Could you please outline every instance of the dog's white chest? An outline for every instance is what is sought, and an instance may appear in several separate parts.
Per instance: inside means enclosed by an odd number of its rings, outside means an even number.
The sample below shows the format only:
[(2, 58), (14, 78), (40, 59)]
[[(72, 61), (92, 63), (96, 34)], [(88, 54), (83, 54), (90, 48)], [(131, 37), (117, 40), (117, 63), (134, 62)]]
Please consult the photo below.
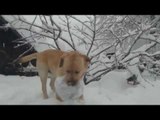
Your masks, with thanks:
[(64, 82), (64, 77), (58, 77), (55, 81), (55, 85), (54, 83), (56, 92), (57, 93), (59, 97), (63, 100), (71, 100), (71, 99), (73, 100), (79, 98), (83, 93), (83, 85), (82, 80), (75, 86), (69, 86), (65, 83), (67, 82)]

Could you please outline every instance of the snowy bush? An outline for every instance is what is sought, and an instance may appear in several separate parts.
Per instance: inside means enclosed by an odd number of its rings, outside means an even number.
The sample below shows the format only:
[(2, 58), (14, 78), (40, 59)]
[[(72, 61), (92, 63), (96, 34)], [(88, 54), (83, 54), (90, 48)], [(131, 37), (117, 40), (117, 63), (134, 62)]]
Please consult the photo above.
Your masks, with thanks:
[[(35, 15), (33, 21), (29, 22), (21, 16), (16, 16), (14, 20), (10, 22), (11, 26), (18, 30), (29, 31), (28, 38), (28, 42), (32, 43), (34, 47), (43, 44), (53, 49), (66, 50), (64, 51), (73, 50), (78, 51), (83, 53), (90, 57), (91, 61), (88, 71), (84, 77), (84, 83), (87, 84), (93, 81), (97, 81), (101, 79), (105, 75), (110, 72), (114, 70), (121, 69), (128, 70), (127, 67), (133, 59), (138, 58), (141, 56), (145, 56), (144, 60), (150, 60), (146, 62), (147, 69), (151, 71), (151, 67), (148, 67), (150, 63), (155, 64), (159, 64), (154, 62), (153, 58), (159, 60), (160, 36), (159, 32), (160, 16), (158, 15), (96, 15), (80, 15), (82, 16), (74, 15), (46, 15)], [(21, 26), (14, 26), (15, 22), (21, 23)], [(39, 25), (35, 22), (39, 20)], [(27, 28), (23, 27), (27, 25)], [(156, 69), (160, 69), (157, 66)], [(155, 71), (155, 68), (152, 70)]]

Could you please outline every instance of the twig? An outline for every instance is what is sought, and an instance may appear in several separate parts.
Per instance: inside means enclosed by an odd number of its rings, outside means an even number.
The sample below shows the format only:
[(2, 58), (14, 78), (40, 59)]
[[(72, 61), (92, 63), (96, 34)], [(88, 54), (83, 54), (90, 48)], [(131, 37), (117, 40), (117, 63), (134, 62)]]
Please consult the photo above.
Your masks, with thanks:
[(56, 49), (58, 48), (52, 45), (52, 44), (41, 42), (35, 42), (39, 44), (44, 44), (50, 46), (55, 49)]
[(70, 38), (73, 46), (75, 49), (75, 46), (72, 36), (70, 29), (70, 26), (69, 21), (67, 16), (65, 16), (67, 21), (67, 27)]
[(59, 34), (58, 32), (57, 38), (55, 38), (55, 34), (53, 30), (53, 38), (58, 49), (60, 50), (60, 48), (57, 42), (57, 41), (61, 34), (61, 29), (54, 21), (50, 15), (50, 20), (53, 27), (54, 23), (59, 30)]
[[(73, 33), (72, 34), (72, 35), (79, 39), (80, 40), (82, 40), (85, 44), (86, 42), (84, 40), (84, 39), (77, 35)], [(62, 29), (63, 32), (68, 32), (68, 30)]]
[[(137, 54), (132, 56), (132, 57), (125, 60), (124, 58), (122, 61), (124, 63), (125, 63), (132, 60), (133, 59), (142, 55), (144, 55), (150, 57), (154, 56), (154, 53), (153, 55), (151, 54), (149, 55), (148, 53), (144, 52), (141, 52), (137, 53)], [(149, 47), (143, 51), (146, 51), (150, 48), (156, 44), (157, 43), (151, 43)], [(134, 53), (133, 51), (132, 53)], [(131, 53), (130, 52), (130, 54), (131, 54)]]
[(37, 15), (36, 15), (29, 29), (29, 31), (32, 27), (37, 17)]
[[(36, 30), (31, 30), (31, 32), (41, 35), (45, 37), (47, 37), (52, 39), (54, 38), (50, 35), (45, 33), (34, 31)], [(59, 38), (69, 45), (74, 51), (75, 49), (66, 39), (61, 36)], [(15, 28), (17, 29), (21, 29), (29, 31), (27, 28)]]
[(43, 19), (44, 18), (46, 23), (48, 24), (47, 20), (45, 15), (43, 15)]
[(96, 31), (96, 16), (94, 16), (94, 21), (93, 25), (94, 27), (93, 32), (93, 36), (91, 44), (87, 53), (87, 56), (89, 56), (91, 50), (94, 42), (95, 40), (96, 35), (95, 37)]
[(123, 56), (122, 60), (127, 57), (130, 53), (132, 49), (135, 44), (139, 39), (140, 37), (144, 32), (140, 32), (137, 36), (132, 44), (129, 48), (130, 49), (126, 52), (128, 53), (125, 53), (124, 58)]
[(92, 59), (97, 56), (100, 55), (100, 54), (114, 46), (118, 41), (116, 41), (104, 49), (94, 55), (91, 59)]
[(138, 70), (142, 79), (153, 87), (155, 86), (148, 81), (149, 80), (144, 79), (139, 69)]
[(99, 81), (103, 75), (104, 75), (115, 69), (115, 67), (111, 67), (111, 68), (106, 69), (106, 71), (105, 71), (99, 75), (88, 81), (87, 80), (86, 74), (84, 77), (84, 81), (85, 85), (86, 85), (94, 81)]
[(76, 50), (67, 40), (60, 36), (59, 38), (65, 42), (75, 51), (76, 51)]
[(12, 64), (17, 62), (20, 58), (32, 49), (35, 47), (33, 46), (30, 47), (30, 48), (21, 54), (14, 60), (13, 59)]
[[(12, 41), (13, 42), (17, 42), (17, 43), (22, 40), (32, 37), (34, 37), (38, 34), (36, 32), (36, 34), (25, 37), (19, 38)], [(23, 42), (24, 42), (24, 41), (23, 40)]]
[(68, 16), (74, 19), (79, 22), (90, 30), (90, 31), (94, 32), (91, 28), (78, 19), (76, 17), (69, 15)]
[(141, 31), (135, 39), (135, 40), (132, 44), (128, 51), (124, 56), (122, 59), (122, 60), (128, 56), (130, 54), (131, 50), (135, 44), (139, 39), (141, 36), (142, 35), (147, 31), (151, 29), (158, 21), (160, 18), (159, 16), (151, 25), (150, 27), (146, 28), (146, 29)]
[[(19, 17), (19, 19), (18, 20), (23, 22), (29, 25), (31, 25), (35, 27), (37, 27), (41, 29), (43, 29), (51, 33), (49, 30), (34, 23), (34, 24), (31, 23), (24, 20)], [(55, 31), (59, 31), (59, 30), (54, 28)]]

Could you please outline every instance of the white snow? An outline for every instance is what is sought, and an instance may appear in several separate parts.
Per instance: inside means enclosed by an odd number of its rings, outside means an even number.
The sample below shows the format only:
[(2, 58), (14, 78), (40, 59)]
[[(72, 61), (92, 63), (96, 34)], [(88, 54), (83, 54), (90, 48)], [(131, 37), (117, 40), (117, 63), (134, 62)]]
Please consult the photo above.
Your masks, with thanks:
[[(126, 80), (128, 76), (128, 73), (123, 71), (124, 72), (112, 71), (104, 76), (101, 80), (97, 82), (93, 82), (85, 86), (84, 87), (84, 95), (85, 103), (83, 103), (88, 105), (97, 104), (105, 105), (134, 104), (160, 104), (160, 78), (155, 79), (154, 81), (154, 76), (151, 76), (148, 72), (145, 76), (148, 82), (145, 81), (138, 75), (138, 80), (141, 79), (140, 82), (141, 84), (134, 86), (129, 84), (128, 85)], [(21, 104), (38, 105), (51, 105), (64, 104), (59, 102), (55, 99), (55, 95), (51, 89), (50, 88), (49, 83), (48, 81), (47, 87), (49, 98), (44, 100), (42, 96), (41, 84), (40, 80), (38, 76), (34, 77), (21, 77), (17, 75), (18, 76), (8, 76), (0, 75), (0, 103), (1, 105), (6, 104)], [(127, 60), (138, 55), (138, 52), (143, 51), (144, 51), (149, 47), (155, 44), (153, 43), (155, 42), (145, 45), (134, 51), (127, 57), (122, 61), (122, 62)], [(48, 48), (48, 45), (40, 44), (36, 43), (35, 46), (38, 51), (43, 51), (43, 50)], [(66, 51), (68, 50), (67, 46), (63, 41), (59, 40), (58, 41), (59, 46), (62, 50)], [(49, 39), (40, 38), (38, 42), (44, 42), (53, 44), (54, 42)], [(139, 73), (135, 67), (135, 66), (129, 68), (133, 73), (137, 74), (140, 74)], [(3, 16), (10, 21), (14, 20), (16, 16)], [(78, 46), (78, 50), (83, 53), (85, 54), (86, 50), (85, 48), (81, 48), (81, 46)], [(138, 61), (138, 57), (131, 61), (134, 62)], [(26, 36), (30, 36), (30, 33), (25, 32)], [(14, 27), (18, 27), (19, 23), (18, 25), (16, 22)], [(65, 33), (63, 37), (68, 38), (68, 37)], [(36, 21), (38, 25), (40, 21)], [(32, 19), (35, 17), (31, 15)], [(72, 104), (76, 104), (74, 103), (69, 103)], [(26, 18), (28, 18), (27, 15)], [(32, 21), (31, 19), (30, 22)], [(102, 57), (104, 56), (99, 56)]]
[[(160, 89), (160, 78), (156, 80), (151, 80), (152, 76), (147, 75), (149, 76), (146, 77), (148, 81), (154, 85), (154, 86), (144, 81), (142, 81), (140, 85), (135, 86), (128, 84), (127, 84), (126, 80), (127, 72), (119, 72), (113, 71), (104, 76), (101, 80), (97, 82), (93, 82), (84, 87), (84, 95), (85, 103), (83, 103), (88, 105), (96, 104), (115, 105), (124, 104), (122, 105), (129, 104), (160, 104), (160, 97), (159, 93)], [(26, 105), (51, 105), (64, 104), (59, 102), (55, 99), (55, 95), (52, 91), (49, 86), (49, 81), (47, 85), (47, 86), (49, 98), (47, 99), (43, 99), (42, 94), (41, 88), (41, 84), (38, 76), (34, 77), (8, 76), (0, 75), (0, 103), (1, 105), (6, 104), (13, 105), (17, 104)], [(69, 103), (72, 104), (76, 104), (74, 103)]]

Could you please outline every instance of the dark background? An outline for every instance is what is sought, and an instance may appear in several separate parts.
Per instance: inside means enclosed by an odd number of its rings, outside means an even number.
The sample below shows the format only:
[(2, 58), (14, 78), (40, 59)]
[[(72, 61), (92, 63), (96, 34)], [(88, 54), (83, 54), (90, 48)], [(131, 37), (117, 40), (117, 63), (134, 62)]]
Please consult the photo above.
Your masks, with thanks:
[[(23, 72), (23, 68), (28, 66), (29, 64), (29, 62), (23, 64), (13, 63), (14, 60), (18, 58), (18, 56), (22, 54), (26, 51), (31, 47), (31, 43), (30, 45), (29, 43), (19, 47), (14, 47), (18, 45), (16, 44), (23, 44), (21, 43), (16, 42), (16, 40), (20, 39), (25, 42), (26, 40), (27, 39), (22, 39), (22, 37), (15, 29), (11, 28), (6, 28), (8, 29), (0, 29), (0, 74), (9, 75), (19, 75), (32, 76), (37, 74), (38, 73), (31, 72), (27, 73)], [(1, 15), (0, 18), (0, 26), (3, 26), (8, 23)], [(23, 56), (28, 55), (37, 51), (34, 48), (32, 49), (23, 55)], [(36, 61), (34, 60), (32, 60), (31, 63), (34, 67), (36, 63)]]

